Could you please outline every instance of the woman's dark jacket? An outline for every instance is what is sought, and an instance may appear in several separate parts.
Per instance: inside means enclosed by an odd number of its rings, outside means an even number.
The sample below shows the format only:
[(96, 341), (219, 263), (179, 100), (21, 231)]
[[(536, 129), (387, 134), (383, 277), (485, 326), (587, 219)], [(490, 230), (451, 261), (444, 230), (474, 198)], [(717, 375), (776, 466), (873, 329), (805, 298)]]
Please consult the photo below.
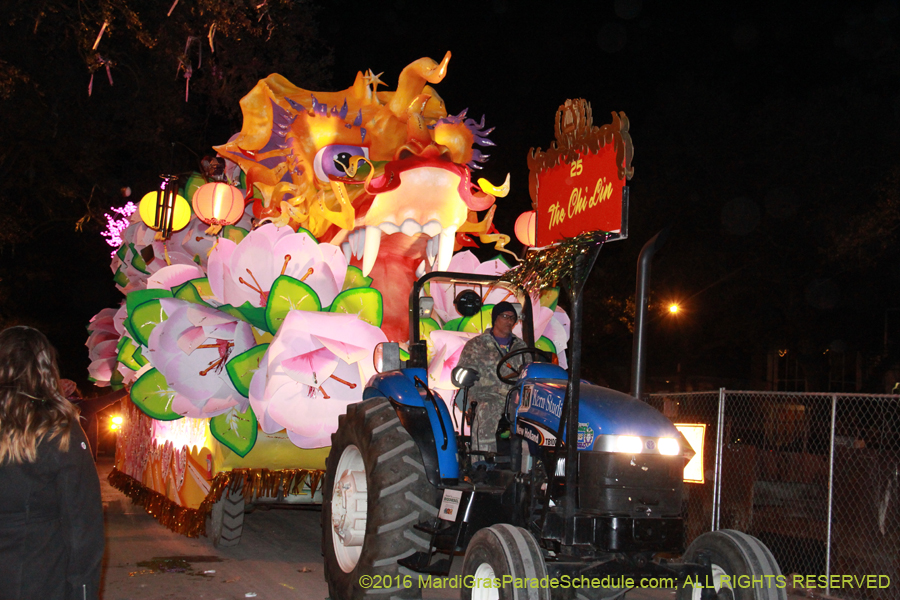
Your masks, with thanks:
[(69, 451), (60, 451), (57, 439), (51, 441), (43, 440), (38, 447), (36, 463), (0, 464), (0, 600), (73, 599), (97, 599), (104, 546), (103, 510), (101, 502), (99, 480), (85, 434), (79, 423), (72, 422)]

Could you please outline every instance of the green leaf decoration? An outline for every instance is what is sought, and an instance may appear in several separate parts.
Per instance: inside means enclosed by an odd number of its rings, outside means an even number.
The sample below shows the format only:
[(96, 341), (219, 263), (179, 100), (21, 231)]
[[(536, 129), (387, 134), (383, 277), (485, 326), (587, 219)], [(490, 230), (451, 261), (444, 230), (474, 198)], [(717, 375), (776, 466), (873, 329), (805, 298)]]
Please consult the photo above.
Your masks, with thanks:
[(440, 325), (435, 319), (431, 318), (425, 318), (419, 320), (420, 338), (423, 339), (428, 339), (433, 331), (441, 329)]
[(240, 413), (236, 407), (221, 415), (211, 418), (209, 422), (210, 431), (214, 438), (237, 454), (242, 457), (246, 456), (254, 446), (257, 440), (258, 432), (257, 419), (251, 407), (248, 406), (247, 410)]
[(129, 314), (139, 305), (151, 299), (169, 297), (173, 297), (171, 290), (157, 289), (141, 289), (129, 293), (126, 297), (126, 309)]
[(318, 244), (319, 242), (317, 238), (308, 230), (304, 228), (300, 227), (299, 227), (296, 232), (297, 233), (303, 233), (309, 236), (314, 241)]
[(134, 244), (129, 244), (130, 248), (132, 252), (132, 258), (131, 263), (134, 268), (140, 271), (145, 274), (151, 274), (147, 269), (147, 265), (140, 253), (136, 250)]
[(347, 268), (345, 279), (341, 290), (344, 291), (355, 288), (363, 288), (370, 287), (373, 280), (371, 277), (363, 277), (361, 269), (352, 265)]
[(130, 393), (132, 401), (146, 414), (152, 418), (166, 421), (179, 419), (183, 416), (174, 412), (171, 407), (174, 393), (170, 388), (164, 376), (156, 368), (151, 368), (140, 377), (132, 386)]
[(499, 254), (489, 260), (499, 260), (503, 263), (508, 267), (511, 267), (507, 257), (502, 254)]
[(459, 328), (466, 317), (459, 317), (449, 321), (445, 323), (443, 329), (446, 331), (459, 331)]
[(253, 376), (258, 369), (263, 356), (269, 344), (259, 344), (242, 353), (235, 356), (226, 363), (226, 370), (236, 390), (246, 397), (249, 397), (249, 387)]
[(116, 252), (116, 256), (122, 261), (125, 261), (127, 255), (128, 245), (123, 243)]
[(263, 307), (256, 307), (249, 302), (246, 302), (237, 309), (240, 314), (243, 315), (245, 321), (262, 330), (266, 330), (266, 320), (265, 315), (266, 309)]
[(469, 317), (465, 317), (459, 327), (458, 331), (479, 333), (483, 332), (492, 325), (491, 315), (494, 305), (490, 304), (483, 306), (479, 312)]
[(198, 172), (193, 172), (186, 180), (183, 192), (183, 197), (188, 200), (188, 201), (193, 209), (193, 196), (199, 188), (207, 182), (203, 175)]
[(110, 386), (112, 390), (118, 390), (124, 388), (123, 380), (123, 376), (117, 369), (113, 369), (110, 380)]
[(227, 304), (217, 307), (217, 309), (246, 322), (262, 330), (267, 330), (265, 315), (266, 309), (254, 306), (248, 301), (239, 307), (235, 307)]
[(540, 305), (552, 309), (550, 310), (555, 310), (559, 300), (560, 287), (554, 287), (542, 290), (540, 298)]
[(137, 346), (129, 336), (122, 336), (118, 344), (118, 350), (117, 361), (133, 371), (137, 371), (142, 366), (135, 358), (135, 352), (139, 350), (139, 346)]
[(167, 318), (158, 299), (152, 299), (139, 305), (132, 311), (130, 311), (125, 323), (126, 330), (133, 336), (134, 340), (144, 346), (148, 345), (150, 335), (155, 327)]
[(314, 290), (304, 282), (286, 275), (281, 275), (275, 280), (269, 294), (265, 314), (266, 329), (272, 333), (276, 333), (290, 310), (320, 311), (322, 307), (320, 300)]
[(378, 290), (371, 288), (354, 288), (342, 292), (334, 299), (329, 312), (355, 314), (362, 320), (377, 327), (381, 327), (383, 320), (383, 299), (381, 294)]
[(230, 225), (223, 227), (220, 235), (223, 238), (238, 243), (244, 239), (249, 233), (246, 229)]
[(128, 277), (121, 269), (117, 269), (117, 270), (113, 278), (114, 282), (119, 286), (123, 288), (127, 286), (128, 282)]
[(535, 344), (536, 347), (542, 350), (553, 353), (553, 354), (557, 354), (556, 348), (552, 341), (546, 337), (542, 336)]
[(212, 296), (212, 291), (207, 278), (199, 278), (187, 282), (177, 287), (172, 289), (175, 298), (206, 306), (212, 306), (204, 300), (204, 297), (208, 298)]
[(135, 351), (133, 355), (133, 359), (141, 366), (145, 366), (149, 362), (147, 358), (143, 357), (142, 353), (144, 347), (138, 346)]

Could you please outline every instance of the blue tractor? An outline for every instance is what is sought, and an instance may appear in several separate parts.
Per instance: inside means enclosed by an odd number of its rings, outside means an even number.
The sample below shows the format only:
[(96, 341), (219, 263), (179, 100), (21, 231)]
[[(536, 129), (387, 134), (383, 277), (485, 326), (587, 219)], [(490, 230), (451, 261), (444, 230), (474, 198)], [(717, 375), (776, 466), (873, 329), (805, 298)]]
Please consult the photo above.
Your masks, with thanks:
[[(459, 587), (463, 598), (613, 598), (650, 581), (677, 586), (680, 599), (709, 600), (714, 598), (785, 600), (784, 580), (770, 551), (753, 536), (726, 530), (702, 534), (684, 551), (683, 468), (694, 452), (668, 418), (635, 397), (581, 380), (552, 363), (552, 356), (534, 346), (530, 295), (493, 277), (437, 271), (418, 279), (410, 295), (410, 357), (401, 362), (397, 345), (384, 345), (381, 371), (367, 383), (362, 402), (349, 407), (332, 439), (323, 489), (323, 546), (326, 578), (332, 600), (371, 598), (419, 598), (424, 586)], [(519, 302), (524, 339), (531, 362), (507, 380), (512, 385), (507, 400), (508, 428), (498, 427), (497, 453), (473, 453), (463, 415), (451, 414), (447, 404), (428, 386), (426, 346), (419, 333), (419, 317), (428, 298), (423, 291), (429, 281), (484, 289), (506, 286)], [(477, 374), (459, 366), (452, 376), (464, 404), (479, 401), (466, 395)], [(462, 574), (448, 580), (455, 558), (463, 555)], [(572, 344), (580, 344), (579, 319), (573, 318)], [(511, 359), (509, 354), (498, 361), (498, 367)], [(478, 311), (467, 304), (459, 311)]]

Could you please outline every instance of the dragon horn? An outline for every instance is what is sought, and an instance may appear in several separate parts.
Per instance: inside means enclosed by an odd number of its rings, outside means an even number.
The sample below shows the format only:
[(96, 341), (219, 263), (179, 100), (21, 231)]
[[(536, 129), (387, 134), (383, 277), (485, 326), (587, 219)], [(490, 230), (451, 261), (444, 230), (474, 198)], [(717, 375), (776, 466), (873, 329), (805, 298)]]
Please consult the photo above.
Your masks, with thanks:
[(404, 68), (399, 77), (397, 89), (387, 106), (391, 113), (405, 121), (408, 107), (422, 92), (427, 83), (435, 84), (440, 82), (446, 74), (451, 52), (447, 51), (441, 63), (437, 63), (431, 58), (421, 58)]

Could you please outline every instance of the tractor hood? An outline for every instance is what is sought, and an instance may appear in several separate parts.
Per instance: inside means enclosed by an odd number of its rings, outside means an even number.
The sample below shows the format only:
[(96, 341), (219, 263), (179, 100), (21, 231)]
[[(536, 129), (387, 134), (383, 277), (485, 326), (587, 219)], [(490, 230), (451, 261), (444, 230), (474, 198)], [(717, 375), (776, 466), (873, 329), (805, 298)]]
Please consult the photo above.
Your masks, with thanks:
[[(582, 380), (580, 390), (580, 398), (578, 432), (578, 450), (616, 451), (616, 444), (619, 436), (633, 436), (640, 440), (640, 448), (635, 448), (635, 453), (659, 454), (659, 438), (671, 438), (678, 441), (683, 455), (685, 449), (690, 453), (689, 447), (671, 421), (649, 405), (624, 393), (591, 384)], [(567, 381), (563, 370), (553, 365), (535, 364), (527, 366), (520, 381), (514, 404), (518, 434), (535, 443), (544, 446), (555, 445), (555, 435), (562, 413)], [(631, 444), (637, 444), (637, 440), (631, 440)]]

